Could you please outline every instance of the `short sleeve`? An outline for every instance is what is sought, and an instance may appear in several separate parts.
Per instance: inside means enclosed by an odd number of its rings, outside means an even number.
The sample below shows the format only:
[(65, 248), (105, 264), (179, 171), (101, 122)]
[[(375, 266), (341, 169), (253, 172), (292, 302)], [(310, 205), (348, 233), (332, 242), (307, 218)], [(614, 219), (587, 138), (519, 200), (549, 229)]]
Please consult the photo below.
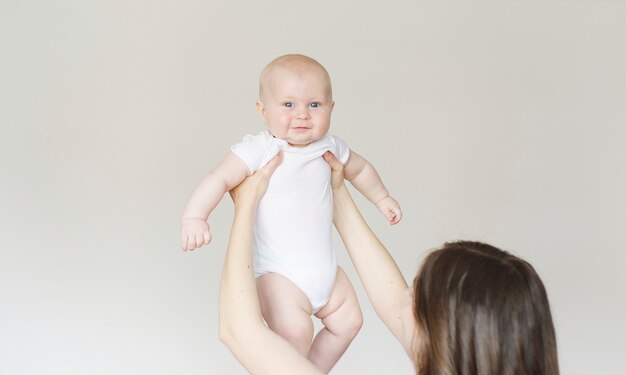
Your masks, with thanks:
[(231, 147), (231, 151), (243, 160), (247, 166), (250, 175), (263, 166), (262, 163), (266, 157), (267, 143), (267, 138), (263, 132), (256, 135), (246, 135), (241, 142), (236, 144)]
[(330, 135), (330, 137), (333, 142), (334, 146), (334, 150), (331, 150), (337, 159), (344, 165), (348, 160), (350, 155), (350, 150), (346, 142), (342, 139), (334, 135)]

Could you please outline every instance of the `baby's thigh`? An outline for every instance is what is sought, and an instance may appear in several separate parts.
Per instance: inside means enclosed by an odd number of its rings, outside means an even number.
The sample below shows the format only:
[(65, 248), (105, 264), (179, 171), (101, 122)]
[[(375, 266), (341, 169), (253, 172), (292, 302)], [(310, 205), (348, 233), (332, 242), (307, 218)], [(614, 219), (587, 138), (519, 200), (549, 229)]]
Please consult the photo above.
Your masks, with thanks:
[(359, 325), (362, 320), (362, 314), (355, 290), (347, 276), (341, 267), (337, 267), (337, 271), (336, 280), (328, 302), (322, 309), (314, 315), (322, 320), (327, 327), (327, 322), (331, 324), (335, 319), (338, 323), (345, 319), (355, 323), (351, 325)]
[(256, 281), (260, 305), (262, 313), (267, 323), (271, 326), (282, 320), (292, 321), (307, 318), (310, 322), (310, 316), (312, 312), (312, 307), (307, 297), (302, 290), (286, 277), (276, 273), (267, 273), (257, 278)]

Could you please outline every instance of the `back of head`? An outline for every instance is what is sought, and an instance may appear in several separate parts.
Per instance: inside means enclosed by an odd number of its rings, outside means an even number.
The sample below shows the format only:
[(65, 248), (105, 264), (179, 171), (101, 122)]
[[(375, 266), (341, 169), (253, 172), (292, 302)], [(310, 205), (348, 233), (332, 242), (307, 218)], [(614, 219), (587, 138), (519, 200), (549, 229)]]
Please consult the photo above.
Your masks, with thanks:
[(415, 312), (418, 329), (416, 364), (418, 374), (482, 374), (489, 375), (504, 374), (559, 374), (555, 334), (546, 292), (542, 282), (530, 264), (521, 259), (487, 244), (463, 241), (446, 244), (440, 249), (427, 256), (415, 281)]

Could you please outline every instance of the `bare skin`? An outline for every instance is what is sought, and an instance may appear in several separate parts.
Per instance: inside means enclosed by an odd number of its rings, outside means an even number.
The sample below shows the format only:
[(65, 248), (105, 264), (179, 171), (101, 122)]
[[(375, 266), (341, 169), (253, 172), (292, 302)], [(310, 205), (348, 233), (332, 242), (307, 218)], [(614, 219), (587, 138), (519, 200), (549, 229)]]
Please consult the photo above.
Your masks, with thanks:
[[(301, 290), (282, 276), (270, 273), (259, 277), (257, 284), (263, 317), (273, 329), (322, 370), (328, 372), (346, 350), (362, 325), (362, 314), (352, 286), (342, 270), (338, 268), (336, 281), (327, 305), (315, 314), (325, 326), (314, 339), (311, 319), (312, 307)], [(330, 126), (330, 119), (334, 104), (329, 77), (324, 68), (313, 60), (302, 56), (293, 56), (266, 69), (262, 75), (260, 100), (256, 103), (258, 113), (273, 136), (285, 140), (291, 147), (304, 147), (326, 136)], [(225, 193), (241, 183), (249, 172), (243, 161), (231, 151), (200, 184), (193, 193), (183, 213), (182, 223), (181, 246), (184, 251), (190, 251), (210, 243), (212, 237), (207, 219), (210, 213), (217, 205)], [(390, 224), (397, 224), (402, 216), (399, 204), (390, 196), (379, 175), (370, 163), (355, 151), (350, 151), (350, 156), (344, 167), (346, 178), (369, 200), (381, 211)]]
[[(257, 201), (263, 193), (276, 162), (272, 161), (269, 168), (264, 168), (259, 175), (248, 180), (233, 192), (236, 212), (224, 269), (223, 280), (220, 291), (220, 337), (252, 374), (296, 374), (315, 375), (323, 373), (284, 340), (263, 324), (251, 264), (251, 241), (252, 221)], [(423, 303), (428, 304), (429, 300), (419, 301), (412, 299), (412, 290), (407, 285), (392, 257), (370, 229), (360, 214), (343, 182), (343, 166), (329, 152), (323, 156), (332, 168), (331, 186), (333, 190), (334, 208), (334, 222), (362, 282), (369, 299), (379, 317), (403, 347), (413, 361), (418, 354), (417, 347), (427, 348), (417, 344), (423, 339), (430, 340), (429, 331), (420, 332), (415, 317), (414, 305)], [(476, 341), (470, 337), (471, 342), (460, 341), (461, 348), (472, 347)], [(535, 304), (538, 298), (532, 298), (519, 302), (524, 306)], [(536, 319), (521, 324), (530, 324), (529, 331), (536, 329)], [(551, 368), (543, 373), (559, 373), (554, 361)], [(477, 357), (480, 350), (476, 348), (466, 355)], [(445, 315), (447, 307), (436, 303)], [(511, 363), (510, 357), (506, 356), (501, 363)], [(552, 356), (556, 359), (556, 347), (552, 347)], [(540, 360), (552, 361), (539, 353)], [(439, 288), (444, 285), (431, 285), (430, 289)], [(525, 362), (524, 356), (520, 356), (516, 361)], [(503, 271), (510, 272), (509, 266), (503, 266)], [(508, 314), (499, 318), (510, 319), (512, 315)], [(494, 314), (501, 313), (502, 309), (498, 307)], [(549, 315), (545, 319), (552, 325)], [(419, 354), (432, 355), (431, 351)], [(455, 365), (448, 372), (454, 373)]]
[[(324, 373), (286, 340), (271, 330), (264, 322), (252, 265), (252, 228), (257, 205), (265, 191), (271, 175), (281, 161), (279, 156), (270, 161), (267, 166), (258, 171), (233, 190), (231, 194), (235, 203), (235, 216), (225, 260), (220, 291), (220, 338), (251, 374), (289, 375), (293, 374), (319, 375)], [(412, 358), (414, 354), (414, 339), (417, 335), (416, 323), (413, 317), (411, 291), (391, 256), (372, 232), (361, 216), (343, 182), (343, 166), (328, 152), (324, 157), (332, 169), (332, 184), (335, 207), (334, 221), (377, 314)], [(327, 306), (335, 305), (332, 300)], [(317, 314), (324, 315), (323, 309)]]
[[(290, 145), (296, 147), (303, 147), (325, 136), (330, 126), (330, 118), (334, 104), (327, 73), (306, 60), (295, 59), (293, 63), (302, 71), (295, 75), (289, 65), (272, 67), (271, 73), (264, 74), (262, 89), (264, 93), (256, 105), (258, 113), (270, 132), (276, 137), (287, 140)], [(242, 182), (249, 172), (245, 163), (231, 151), (200, 183), (193, 192), (182, 214), (181, 237), (181, 246), (184, 251), (190, 251), (209, 244), (212, 238), (207, 220), (210, 214), (221, 200), (224, 194)], [(399, 204), (388, 192), (376, 170), (365, 158), (351, 150), (349, 159), (344, 166), (345, 178), (352, 183), (354, 187), (379, 209), (390, 224), (396, 224), (401, 220), (402, 214)], [(287, 100), (290, 107), (285, 107)]]
[(256, 282), (262, 314), (270, 329), (277, 333), (294, 346), (299, 353), (308, 359), (320, 369), (325, 372), (329, 372), (336, 363), (360, 330), (363, 320), (359, 304), (354, 289), (342, 268), (338, 267), (336, 281), (327, 304), (314, 315), (322, 321), (324, 328), (313, 338), (313, 325), (311, 319), (312, 309), (309, 301), (302, 291), (288, 279), (276, 273), (268, 273), (258, 278)]

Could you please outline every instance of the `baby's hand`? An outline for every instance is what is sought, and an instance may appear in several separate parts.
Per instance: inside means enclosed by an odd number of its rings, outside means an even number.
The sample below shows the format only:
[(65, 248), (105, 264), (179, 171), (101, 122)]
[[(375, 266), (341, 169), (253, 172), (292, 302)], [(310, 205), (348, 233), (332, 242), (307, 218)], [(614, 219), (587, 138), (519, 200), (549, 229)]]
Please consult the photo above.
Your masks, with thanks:
[(183, 251), (191, 251), (202, 246), (210, 243), (212, 237), (210, 231), (209, 226), (206, 220), (195, 218), (182, 218), (182, 241), (181, 243)]
[(399, 205), (396, 200), (389, 196), (376, 204), (377, 207), (383, 214), (392, 225), (398, 223), (402, 217), (402, 213)]

